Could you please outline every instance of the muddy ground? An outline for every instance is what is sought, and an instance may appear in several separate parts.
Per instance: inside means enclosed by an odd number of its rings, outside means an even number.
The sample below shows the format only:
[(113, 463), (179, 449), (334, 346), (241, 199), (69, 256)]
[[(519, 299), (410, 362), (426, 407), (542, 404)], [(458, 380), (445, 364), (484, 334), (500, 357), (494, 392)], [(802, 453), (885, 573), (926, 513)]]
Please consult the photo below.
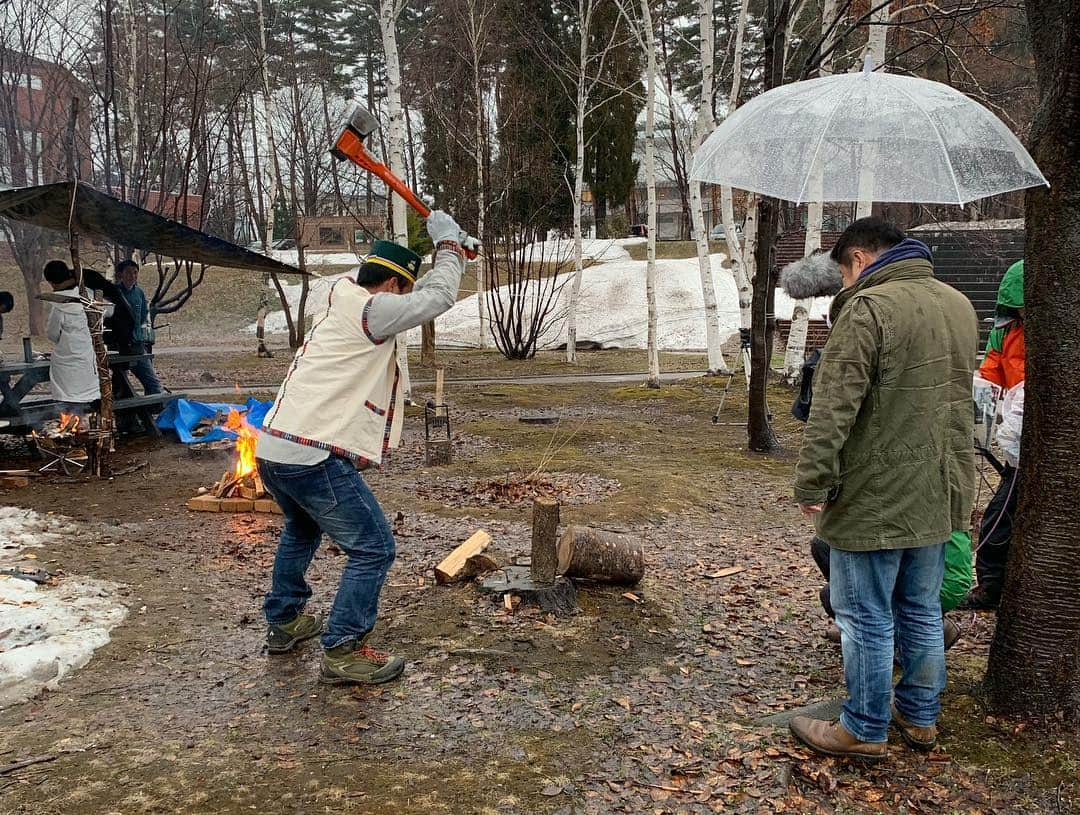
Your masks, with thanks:
[[(146, 465), (107, 482), (56, 478), (2, 496), (7, 503), (70, 516), (85, 524), (86, 533), (40, 552), (44, 568), (122, 582), (130, 615), (88, 665), (49, 694), (0, 712), (0, 813), (358, 813), (1009, 812), (1069, 812), (1077, 792), (1075, 733), (989, 718), (981, 708), (976, 686), (984, 669), (993, 616), (957, 615), (966, 635), (951, 655), (940, 750), (926, 758), (893, 739), (889, 762), (872, 768), (810, 757), (762, 717), (841, 693), (840, 651), (823, 639), (817, 577), (808, 552), (809, 530), (789, 502), (792, 457), (766, 462), (743, 452), (744, 430), (710, 423), (722, 383), (702, 382), (652, 392), (616, 386), (462, 388), (454, 393), (455, 465), (435, 472), (421, 466), (422, 422), (412, 415), (403, 451), (370, 481), (394, 523), (399, 553), (384, 592), (376, 644), (406, 656), (407, 672), (398, 683), (354, 690), (319, 686), (317, 644), (282, 657), (265, 654), (261, 606), (281, 519), (275, 516), (201, 514), (184, 509), (185, 499), (220, 476), (225, 463), (168, 442), (128, 441), (115, 457), (117, 469)], [(505, 557), (526, 554), (529, 515), (522, 502), (487, 500), (484, 484), (527, 477), (573, 494), (563, 520), (598, 522), (645, 536), (649, 571), (634, 590), (581, 586), (577, 614), (559, 620), (522, 607), (509, 611), (470, 586), (436, 587), (432, 567), (476, 528), (488, 529)], [(327, 611), (343, 560), (334, 546), (324, 544), (312, 565), (313, 607)], [(558, 426), (524, 426), (517, 418), (542, 406), (561, 414)], [(798, 427), (777, 419), (785, 447), (797, 449)], [(56, 759), (5, 773), (4, 766), (42, 754)], [(739, 420), (741, 395), (733, 394), (725, 420)], [(19, 449), (7, 446), (4, 467), (19, 462)]]

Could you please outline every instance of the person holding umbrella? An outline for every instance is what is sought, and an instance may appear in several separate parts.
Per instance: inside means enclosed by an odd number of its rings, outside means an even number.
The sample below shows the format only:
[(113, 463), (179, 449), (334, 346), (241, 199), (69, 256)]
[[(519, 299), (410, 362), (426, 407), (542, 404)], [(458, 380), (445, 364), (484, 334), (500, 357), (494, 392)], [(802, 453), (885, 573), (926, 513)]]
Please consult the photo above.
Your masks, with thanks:
[[(789, 725), (796, 739), (821, 754), (879, 760), (886, 756), (890, 721), (910, 746), (929, 750), (935, 745), (939, 698), (946, 682), (940, 593), (945, 567), (945, 543), (953, 530), (966, 525), (974, 498), (975, 474), (970, 383), (975, 367), (978, 332), (976, 312), (965, 296), (934, 278), (930, 250), (879, 218), (853, 221), (832, 250), (845, 286), (830, 305), (831, 330), (815, 374), (813, 407), (803, 437), (794, 492), (803, 514), (814, 520), (817, 535), (830, 546), (830, 596), (841, 635), (848, 697), (838, 723), (796, 716)], [(892, 680), (894, 642), (903, 674), (894, 691)]]

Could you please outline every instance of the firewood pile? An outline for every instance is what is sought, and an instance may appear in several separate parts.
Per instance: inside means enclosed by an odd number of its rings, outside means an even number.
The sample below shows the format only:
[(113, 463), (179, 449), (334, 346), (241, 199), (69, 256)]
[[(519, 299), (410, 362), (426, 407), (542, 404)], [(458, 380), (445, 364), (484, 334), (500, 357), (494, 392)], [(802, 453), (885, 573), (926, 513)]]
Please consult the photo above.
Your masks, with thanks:
[(255, 452), (258, 433), (246, 420), (240, 411), (231, 410), (224, 427), (236, 433), (234, 464), (210, 488), (200, 488), (199, 493), (187, 502), (187, 508), (198, 511), (221, 512), (260, 512), (281, 514), (281, 510), (265, 489), (256, 465)]

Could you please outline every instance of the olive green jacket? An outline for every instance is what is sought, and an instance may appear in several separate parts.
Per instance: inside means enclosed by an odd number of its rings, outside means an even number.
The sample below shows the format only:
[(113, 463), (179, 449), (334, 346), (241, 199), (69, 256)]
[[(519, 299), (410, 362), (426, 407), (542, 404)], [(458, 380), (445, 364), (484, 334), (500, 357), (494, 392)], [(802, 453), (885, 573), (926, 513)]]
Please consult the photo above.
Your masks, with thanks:
[(977, 317), (966, 296), (936, 279), (928, 260), (900, 260), (874, 272), (838, 294), (830, 309), (833, 326), (815, 373), (813, 400), (796, 471), (795, 498), (802, 504), (825, 503), (825, 509), (814, 516), (818, 535), (836, 549), (852, 551), (909, 548), (946, 542), (954, 529), (968, 529), (975, 488), (971, 386), (978, 344)]

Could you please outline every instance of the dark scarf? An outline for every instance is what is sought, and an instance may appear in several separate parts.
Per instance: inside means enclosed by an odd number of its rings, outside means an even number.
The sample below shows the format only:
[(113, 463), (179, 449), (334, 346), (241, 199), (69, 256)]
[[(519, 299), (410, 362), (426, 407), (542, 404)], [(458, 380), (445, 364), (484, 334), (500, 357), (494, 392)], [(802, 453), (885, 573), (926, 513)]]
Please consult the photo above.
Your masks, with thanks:
[(917, 240), (906, 237), (904, 240), (880, 254), (872, 263), (863, 270), (859, 276), (859, 280), (888, 265), (899, 261), (913, 259), (923, 259), (932, 263), (933, 259), (929, 247)]

